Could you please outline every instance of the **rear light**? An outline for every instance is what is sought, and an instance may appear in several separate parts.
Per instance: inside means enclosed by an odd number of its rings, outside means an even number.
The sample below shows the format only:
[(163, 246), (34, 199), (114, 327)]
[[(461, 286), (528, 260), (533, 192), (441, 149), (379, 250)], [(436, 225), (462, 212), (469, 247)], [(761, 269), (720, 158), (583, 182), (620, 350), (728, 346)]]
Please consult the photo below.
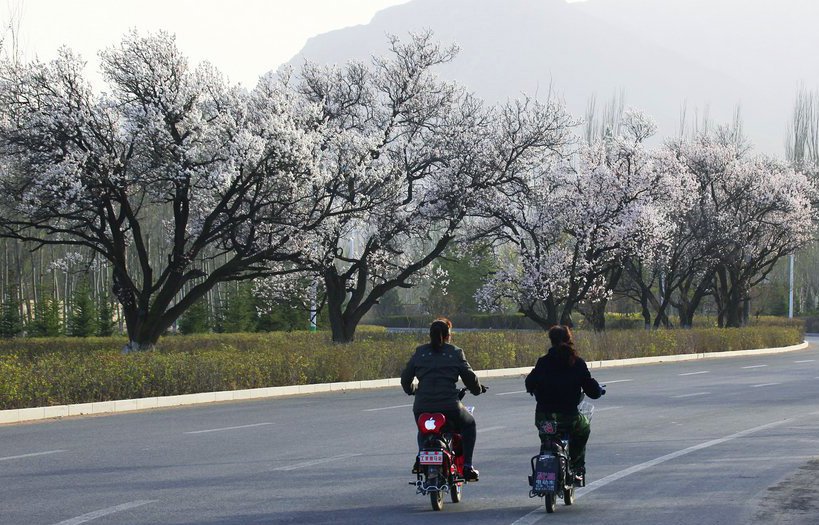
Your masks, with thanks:
[(422, 434), (435, 434), (440, 433), (446, 421), (446, 417), (441, 413), (422, 413), (417, 420), (417, 424), (419, 429)]

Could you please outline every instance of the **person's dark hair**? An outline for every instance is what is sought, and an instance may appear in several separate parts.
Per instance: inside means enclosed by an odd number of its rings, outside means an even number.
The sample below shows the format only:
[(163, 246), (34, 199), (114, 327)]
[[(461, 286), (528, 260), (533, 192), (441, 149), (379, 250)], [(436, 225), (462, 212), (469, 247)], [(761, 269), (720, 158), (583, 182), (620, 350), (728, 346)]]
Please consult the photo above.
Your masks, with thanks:
[(430, 328), (430, 341), (434, 350), (439, 351), (443, 346), (443, 345), (450, 336), (451, 332), (452, 324), (450, 320), (446, 318), (438, 318), (431, 323)]
[(557, 351), (559, 357), (569, 366), (573, 366), (578, 356), (574, 347), (574, 343), (571, 331), (568, 326), (557, 325), (551, 328), (548, 333), (552, 345)]

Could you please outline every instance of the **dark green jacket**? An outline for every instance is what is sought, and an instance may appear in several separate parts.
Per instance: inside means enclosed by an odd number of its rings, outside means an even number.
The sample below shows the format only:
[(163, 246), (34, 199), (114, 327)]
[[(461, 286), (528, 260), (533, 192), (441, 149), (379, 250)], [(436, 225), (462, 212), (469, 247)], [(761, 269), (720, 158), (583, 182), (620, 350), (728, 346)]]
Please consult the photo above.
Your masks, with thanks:
[[(401, 384), (404, 391), (409, 395), (415, 395), (414, 410), (430, 411), (435, 410), (450, 410), (459, 408), (457, 381), (459, 376), (471, 393), (478, 396), (481, 392), (481, 385), (475, 373), (467, 361), (462, 349), (450, 344), (444, 344), (439, 351), (434, 350), (431, 344), (426, 344), (418, 347), (401, 374)], [(419, 381), (416, 388), (412, 381), (416, 376)]]

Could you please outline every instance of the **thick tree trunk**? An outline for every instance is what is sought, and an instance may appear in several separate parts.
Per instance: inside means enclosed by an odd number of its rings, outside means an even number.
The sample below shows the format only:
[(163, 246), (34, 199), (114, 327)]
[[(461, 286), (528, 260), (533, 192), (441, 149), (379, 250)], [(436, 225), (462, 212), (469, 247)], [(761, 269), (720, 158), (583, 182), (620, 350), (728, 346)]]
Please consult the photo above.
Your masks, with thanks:
[(607, 300), (601, 300), (592, 305), (588, 311), (584, 316), (595, 332), (601, 332), (605, 331), (605, 311), (607, 303)]
[(545, 301), (537, 301), (528, 305), (519, 305), (519, 312), (534, 322), (545, 331), (558, 324), (558, 311), (557, 306), (550, 297)]
[(344, 286), (346, 281), (341, 278), (333, 267), (325, 272), (324, 279), (327, 297), (326, 304), (328, 311), (332, 340), (334, 343), (345, 344), (354, 342), (357, 325), (360, 320), (360, 316), (355, 315), (349, 308), (344, 308), (347, 301), (347, 294)]

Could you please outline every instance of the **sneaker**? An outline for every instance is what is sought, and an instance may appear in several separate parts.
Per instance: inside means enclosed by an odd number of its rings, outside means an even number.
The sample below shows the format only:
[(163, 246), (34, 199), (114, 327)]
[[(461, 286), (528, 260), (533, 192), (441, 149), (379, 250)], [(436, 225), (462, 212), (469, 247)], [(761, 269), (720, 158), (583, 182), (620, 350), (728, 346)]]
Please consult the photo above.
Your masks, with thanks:
[(468, 482), (475, 482), (479, 481), (479, 471), (471, 466), (465, 466), (463, 472), (464, 479)]
[(416, 458), (414, 465), (412, 468), (412, 474), (417, 474), (421, 473), (421, 469), (419, 460), (420, 459)]

